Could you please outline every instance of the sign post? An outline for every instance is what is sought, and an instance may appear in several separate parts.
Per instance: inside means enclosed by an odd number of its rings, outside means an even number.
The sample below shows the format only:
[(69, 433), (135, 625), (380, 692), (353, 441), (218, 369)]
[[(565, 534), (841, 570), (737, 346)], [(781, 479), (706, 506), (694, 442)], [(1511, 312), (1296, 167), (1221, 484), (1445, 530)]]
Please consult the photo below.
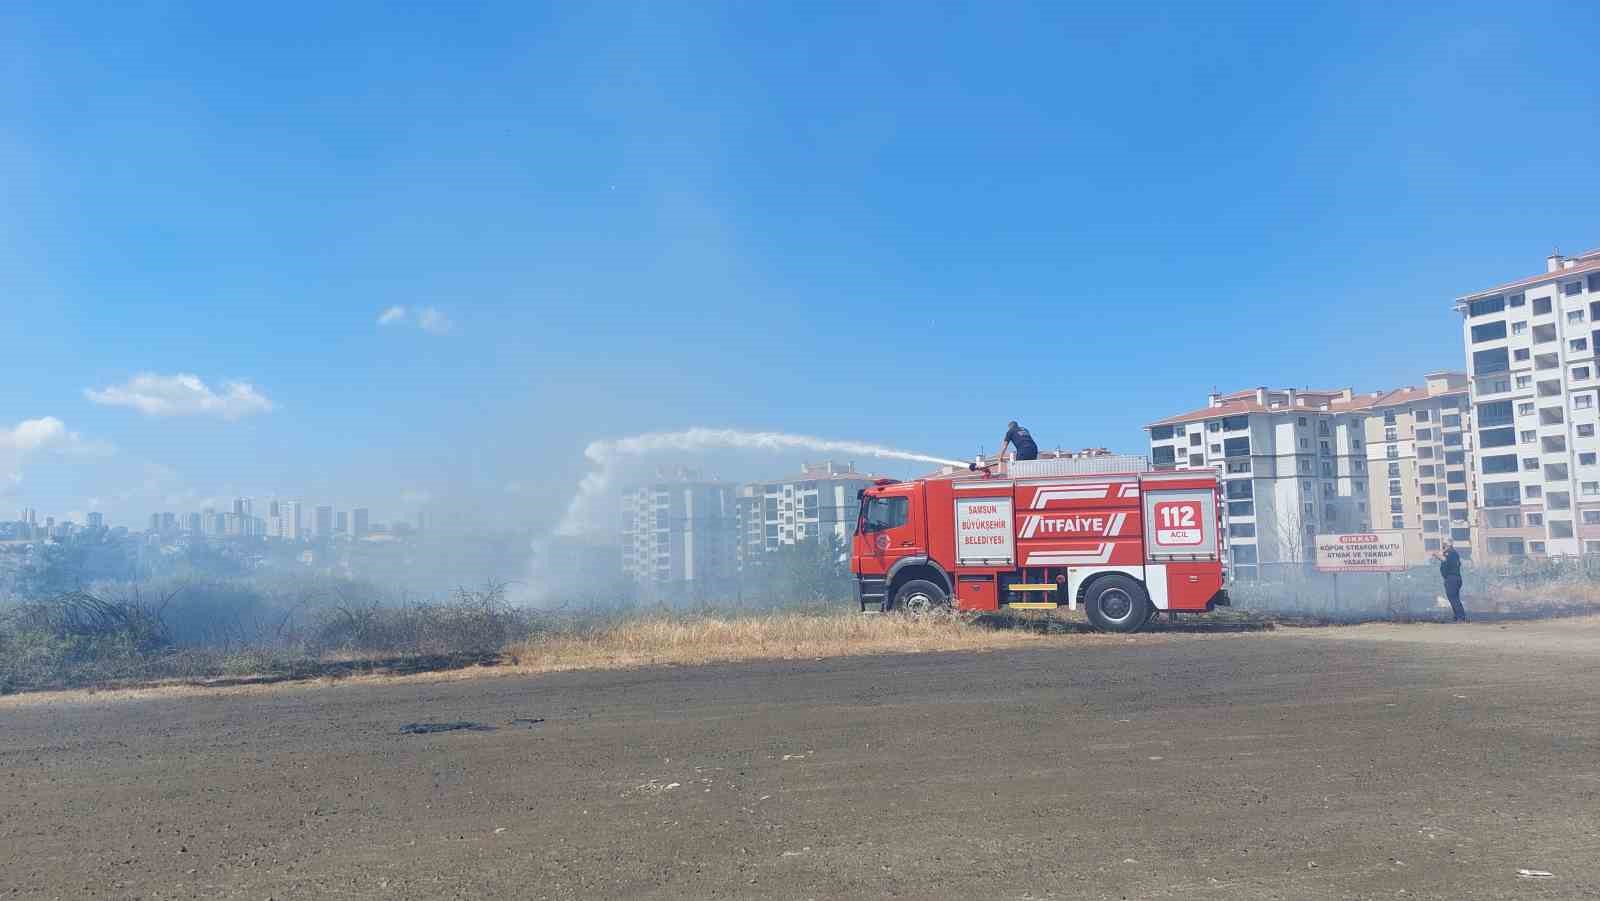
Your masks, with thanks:
[(1361, 572), (1381, 572), (1388, 573), (1404, 571), (1408, 568), (1406, 546), (1407, 533), (1400, 529), (1357, 533), (1322, 534), (1316, 535), (1316, 570), (1330, 573)]

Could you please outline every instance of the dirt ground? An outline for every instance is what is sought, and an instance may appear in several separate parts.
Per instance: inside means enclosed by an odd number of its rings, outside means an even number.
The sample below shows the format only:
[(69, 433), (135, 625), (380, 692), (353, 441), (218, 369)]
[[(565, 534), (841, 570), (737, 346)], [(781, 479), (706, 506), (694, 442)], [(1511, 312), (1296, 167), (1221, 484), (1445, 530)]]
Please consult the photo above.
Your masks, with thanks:
[[(1247, 634), (1155, 634), (1027, 649), (463, 679), (372, 681), (190, 693), (0, 699), (0, 894), (26, 898), (764, 897), (1219, 898), (1574, 898), (1600, 895), (1600, 619), (1498, 624), (1384, 625)], [(409, 735), (406, 724), (455, 722), (482, 728)]]

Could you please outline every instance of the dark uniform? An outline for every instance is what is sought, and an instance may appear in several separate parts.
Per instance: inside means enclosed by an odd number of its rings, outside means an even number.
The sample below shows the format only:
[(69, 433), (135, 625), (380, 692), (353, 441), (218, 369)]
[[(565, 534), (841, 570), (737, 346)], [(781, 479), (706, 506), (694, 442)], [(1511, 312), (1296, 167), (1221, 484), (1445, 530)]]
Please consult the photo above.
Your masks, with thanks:
[(1021, 461), (1037, 459), (1038, 453), (1037, 445), (1027, 429), (1018, 425), (1013, 425), (1008, 430), (1004, 439), (1015, 448), (1015, 459)]
[(1454, 621), (1463, 622), (1468, 619), (1460, 596), (1462, 584), (1460, 556), (1452, 546), (1446, 552), (1441, 561), (1440, 570), (1444, 585), (1446, 596), (1452, 608)]

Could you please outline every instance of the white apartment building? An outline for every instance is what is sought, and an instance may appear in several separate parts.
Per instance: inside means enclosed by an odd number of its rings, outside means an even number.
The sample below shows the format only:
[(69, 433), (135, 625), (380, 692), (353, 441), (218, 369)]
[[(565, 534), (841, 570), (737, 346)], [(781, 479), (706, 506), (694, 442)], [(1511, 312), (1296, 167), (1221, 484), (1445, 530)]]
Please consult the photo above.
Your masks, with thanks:
[(1489, 559), (1600, 554), (1600, 450), (1596, 345), (1600, 340), (1600, 254), (1600, 249), (1576, 256), (1550, 255), (1544, 273), (1457, 298), (1470, 374), (1477, 439), (1478, 510), (1482, 551)]
[(648, 600), (714, 599), (734, 585), (737, 574), (737, 532), (736, 491), (732, 484), (702, 479), (698, 473), (681, 469), (674, 474), (660, 473), (656, 482), (627, 489), (622, 494), (623, 532), (623, 570), (642, 587)]
[(1223, 395), (1212, 394), (1206, 407), (1149, 424), (1151, 463), (1157, 469), (1215, 468), (1223, 474), (1227, 500), (1225, 514), (1233, 577), (1247, 579), (1308, 565), (1314, 558), (1314, 536), (1319, 532), (1361, 531), (1370, 528), (1363, 413), (1377, 395), (1357, 395), (1348, 388), (1336, 391), (1259, 388)]
[(855, 471), (854, 466), (829, 462), (803, 465), (797, 479), (746, 484), (740, 489), (739, 508), (740, 560), (759, 560), (759, 555), (799, 541), (813, 540), (823, 535), (830, 535), (847, 544), (853, 535), (859, 506), (858, 491), (871, 485), (879, 477)]

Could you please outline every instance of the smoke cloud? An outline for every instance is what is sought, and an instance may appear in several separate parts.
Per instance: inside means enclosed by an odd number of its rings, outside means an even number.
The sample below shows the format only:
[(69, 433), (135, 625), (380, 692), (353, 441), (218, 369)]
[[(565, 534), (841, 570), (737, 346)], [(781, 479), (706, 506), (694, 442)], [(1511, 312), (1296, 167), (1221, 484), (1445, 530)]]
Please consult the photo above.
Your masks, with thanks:
[(580, 481), (577, 492), (557, 530), (558, 536), (573, 537), (595, 531), (603, 521), (601, 508), (613, 487), (619, 467), (627, 460), (665, 451), (692, 452), (727, 449), (778, 452), (804, 450), (944, 465), (963, 466), (962, 462), (858, 441), (836, 440), (778, 432), (753, 432), (730, 429), (695, 427), (681, 431), (648, 433), (613, 441), (595, 441), (586, 448), (585, 455), (595, 468)]

